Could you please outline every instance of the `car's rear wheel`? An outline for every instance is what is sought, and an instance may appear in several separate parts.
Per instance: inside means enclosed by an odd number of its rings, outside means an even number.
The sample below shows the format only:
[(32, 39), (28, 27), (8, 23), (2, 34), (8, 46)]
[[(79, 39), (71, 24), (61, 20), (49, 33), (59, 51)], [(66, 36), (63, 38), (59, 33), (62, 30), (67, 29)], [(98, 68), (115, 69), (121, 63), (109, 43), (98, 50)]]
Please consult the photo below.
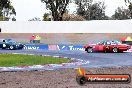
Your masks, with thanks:
[(15, 49), (14, 48), (14, 46), (12, 45), (8, 48), (11, 50)]
[(87, 49), (87, 53), (92, 53), (93, 51), (94, 50), (90, 47), (88, 48)]
[(118, 53), (118, 48), (115, 47), (112, 49), (113, 53)]

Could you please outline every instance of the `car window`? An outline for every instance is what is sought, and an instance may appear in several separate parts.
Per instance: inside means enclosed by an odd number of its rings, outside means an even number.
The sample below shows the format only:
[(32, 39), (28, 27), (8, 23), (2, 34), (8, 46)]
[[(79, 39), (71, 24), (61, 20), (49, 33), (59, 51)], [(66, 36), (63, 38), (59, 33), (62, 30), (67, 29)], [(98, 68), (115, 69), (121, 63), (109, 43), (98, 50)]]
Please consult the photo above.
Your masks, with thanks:
[(112, 43), (110, 42), (106, 42), (106, 45), (110, 45)]
[(104, 43), (104, 41), (99, 42), (96, 44), (100, 45), (103, 45)]
[(111, 41), (111, 44), (122, 44), (118, 41)]
[(117, 44), (113, 41), (111, 41), (111, 44)]
[(15, 41), (11, 39), (7, 39), (6, 42), (11, 43), (17, 43)]
[(118, 41), (114, 41), (118, 44), (120, 44), (122, 43)]
[(10, 39), (9, 43), (17, 43), (15, 41), (11, 40)]

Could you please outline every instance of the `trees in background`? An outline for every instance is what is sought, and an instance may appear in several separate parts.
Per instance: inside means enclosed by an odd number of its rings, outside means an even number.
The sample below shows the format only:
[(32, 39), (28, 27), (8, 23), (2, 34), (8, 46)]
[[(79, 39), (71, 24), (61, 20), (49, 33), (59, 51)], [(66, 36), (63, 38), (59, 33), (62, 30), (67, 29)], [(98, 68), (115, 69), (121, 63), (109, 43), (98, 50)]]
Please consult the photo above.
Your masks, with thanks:
[(129, 10), (129, 11), (131, 19), (132, 19), (132, 0), (125, 0), (125, 3), (129, 5), (127, 5)]
[[(62, 17), (62, 21), (85, 21), (87, 20), (83, 17), (79, 15), (75, 14), (68, 14), (68, 12), (66, 13), (64, 13)], [(45, 13), (43, 17), (43, 21), (52, 21), (52, 19), (51, 14), (47, 13)]]
[(90, 8), (92, 4), (93, 0), (75, 0), (75, 4), (79, 5), (78, 6), (77, 10), (77, 14), (82, 16), (86, 18), (84, 19), (90, 20)]
[[(93, 0), (74, 0), (76, 2), (74, 3), (78, 5), (78, 6), (76, 15), (69, 14), (66, 16), (63, 15), (68, 12), (65, 11), (67, 11), (67, 7), (70, 1), (71, 3), (73, 0), (41, 0), (41, 2), (46, 4), (46, 8), (51, 11), (51, 14), (45, 13), (43, 17), (43, 21), (49, 21), (54, 20), (54, 21), (71, 20), (107, 20), (111, 18), (105, 15), (105, 6), (104, 2), (99, 2), (93, 3)], [(14, 8), (11, 4), (10, 0), (0, 0), (0, 21), (8, 21), (10, 18), (12, 21), (16, 21), (15, 17), (16, 13)], [(121, 7), (119, 7), (114, 11), (116, 12), (112, 15), (111, 19), (117, 20), (132, 19), (132, 0), (124, 0), (126, 4), (128, 7), (128, 9), (125, 9)], [(36, 21), (40, 21), (40, 19), (36, 18), (31, 19), (29, 20)], [(12, 16), (14, 17), (11, 17)]]
[[(10, 0), (0, 0), (0, 20), (7, 21), (9, 20), (12, 15), (14, 15), (15, 17), (16, 13), (14, 7), (12, 6)], [(14, 22), (16, 20), (14, 16), (12, 19)]]
[(47, 13), (46, 12), (43, 16), (43, 21), (51, 21), (52, 19), (51, 14)]
[(131, 2), (129, 6), (128, 6), (131, 19), (132, 19), (132, 4)]
[[(45, 3), (46, 3), (47, 8), (51, 11), (51, 14), (45, 13), (43, 17), (44, 22), (45, 21), (49, 21), (54, 20), (54, 21), (67, 20), (82, 20), (82, 19), (85, 20), (107, 20), (111, 19), (114, 20), (118, 20), (131, 19), (132, 17), (132, 5), (131, 0), (125, 0), (125, 3), (129, 4), (128, 7), (128, 9), (125, 9), (121, 7), (119, 7), (116, 9), (114, 14), (110, 17), (106, 16), (105, 11), (105, 9), (106, 7), (104, 2), (93, 2), (93, 0), (73, 0), (75, 1), (74, 3), (78, 5), (77, 12), (77, 13), (73, 15), (71, 14), (67, 14), (66, 16), (62, 16), (66, 13), (67, 9), (66, 8), (70, 1), (74, 1), (72, 0), (45, 0), (40, 0)], [(58, 9), (62, 7), (63, 7), (65, 8), (63, 9)], [(79, 17), (80, 19), (75, 19)]]
[[(76, 20), (108, 20), (112, 19), (113, 20), (117, 20), (132, 19), (132, 1), (130, 0), (124, 0), (128, 7), (128, 9), (124, 9), (123, 7), (119, 7), (116, 9), (114, 14), (110, 17), (108, 17), (105, 13), (105, 11), (106, 7), (104, 2), (93, 2), (93, 0), (41, 0), (42, 2), (46, 4), (47, 10), (48, 8), (51, 12), (51, 14), (47, 13), (45, 13), (43, 17), (43, 21), (52, 21), (50, 20), (58, 21), (62, 21), (62, 20), (66, 21), (71, 20), (71, 21)], [(74, 1), (74, 3), (78, 6), (77, 11), (77, 13), (75, 14), (69, 14), (68, 15), (67, 11), (66, 7), (70, 4), (68, 3), (71, 2)], [(67, 14), (67, 15), (64, 16), (64, 14)]]
[(105, 15), (105, 7), (104, 2), (99, 2), (93, 3), (93, 0), (77, 0), (75, 1), (78, 6), (77, 10), (77, 14), (82, 16), (85, 17), (86, 20), (104, 20), (105, 18), (105, 20), (109, 18)]
[(65, 14), (63, 17), (63, 21), (85, 21), (87, 20), (83, 17), (79, 15), (75, 14)]
[(123, 7), (118, 7), (115, 11), (114, 16), (113, 14), (111, 18), (114, 20), (119, 20), (132, 19), (132, 1), (130, 0), (125, 0), (125, 2), (128, 7), (128, 9), (124, 9)]
[(106, 20), (105, 9), (105, 7), (104, 2), (97, 2), (99, 3), (94, 3), (90, 8), (90, 20)]
[(126, 4), (127, 3), (131, 3), (131, 0), (124, 0)]
[(52, 14), (53, 20), (56, 21), (62, 21), (63, 14), (66, 12), (66, 8), (69, 3), (69, 0), (41, 0), (41, 2), (46, 4), (46, 8), (50, 10)]
[(111, 18), (114, 20), (121, 20), (130, 19), (131, 18), (130, 15), (129, 9), (125, 9), (122, 7), (118, 7), (115, 11), (114, 16), (113, 14)]

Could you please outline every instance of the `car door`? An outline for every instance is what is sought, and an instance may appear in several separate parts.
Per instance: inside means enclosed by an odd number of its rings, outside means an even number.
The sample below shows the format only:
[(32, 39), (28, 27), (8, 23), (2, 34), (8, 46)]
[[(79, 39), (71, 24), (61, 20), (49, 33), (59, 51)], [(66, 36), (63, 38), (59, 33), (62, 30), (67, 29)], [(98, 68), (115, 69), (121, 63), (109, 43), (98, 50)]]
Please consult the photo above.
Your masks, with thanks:
[(99, 51), (104, 51), (104, 47), (105, 47), (104, 43), (102, 44), (100, 44), (98, 50)]
[(101, 42), (97, 44), (96, 43), (95, 49), (96, 47), (96, 51), (103, 51), (105, 46), (104, 43), (105, 42)]

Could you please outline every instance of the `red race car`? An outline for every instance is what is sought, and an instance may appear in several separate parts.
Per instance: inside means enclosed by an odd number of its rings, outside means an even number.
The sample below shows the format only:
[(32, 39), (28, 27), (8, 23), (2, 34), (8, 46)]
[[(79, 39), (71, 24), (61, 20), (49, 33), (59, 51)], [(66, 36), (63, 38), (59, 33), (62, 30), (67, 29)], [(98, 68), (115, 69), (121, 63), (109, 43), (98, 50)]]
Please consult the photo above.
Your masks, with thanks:
[(97, 52), (112, 52), (116, 53), (126, 51), (130, 49), (131, 47), (131, 46), (126, 44), (122, 44), (118, 41), (114, 40), (115, 41), (110, 40), (106, 40), (108, 41), (102, 41), (96, 44), (88, 44), (84, 46), (86, 52), (87, 50), (88, 53)]

